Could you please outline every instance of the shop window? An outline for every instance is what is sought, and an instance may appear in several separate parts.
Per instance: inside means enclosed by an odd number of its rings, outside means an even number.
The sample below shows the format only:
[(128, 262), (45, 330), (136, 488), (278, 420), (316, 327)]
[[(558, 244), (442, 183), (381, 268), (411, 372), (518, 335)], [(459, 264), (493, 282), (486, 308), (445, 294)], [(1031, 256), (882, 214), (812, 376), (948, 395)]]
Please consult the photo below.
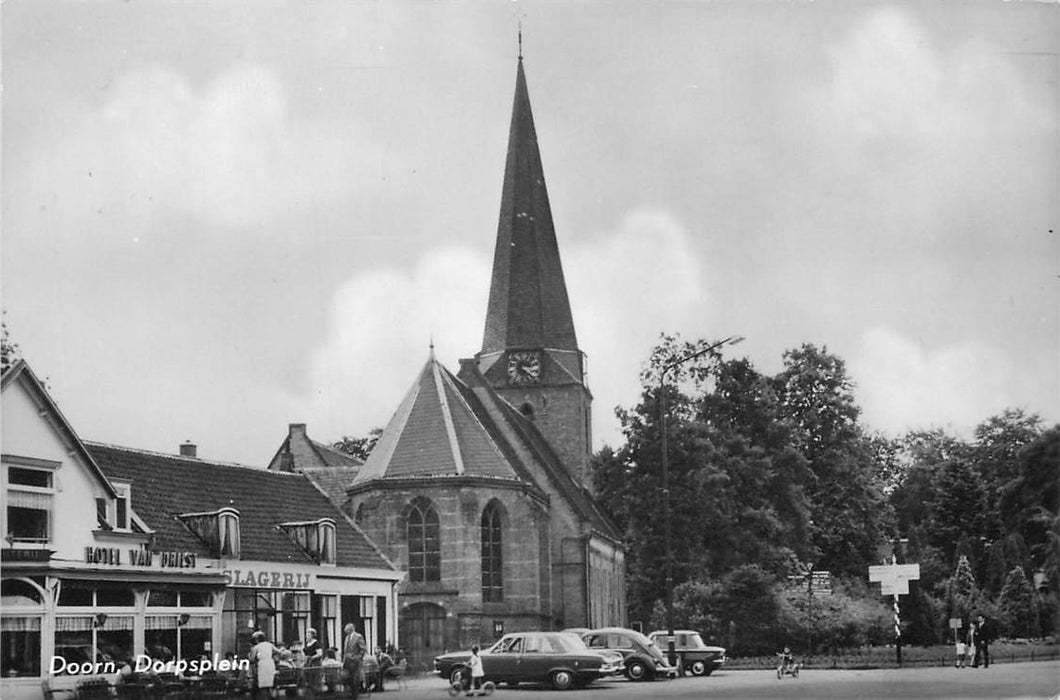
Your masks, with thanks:
[(309, 626), (310, 604), (310, 594), (306, 592), (286, 592), (281, 593), (279, 636), (277, 641), (289, 646), (292, 642), (304, 640)]
[(338, 617), (337, 613), (338, 605), (337, 595), (317, 595), (313, 594), (311, 603), (312, 611), (312, 624), (318, 632), (318, 639), (324, 648), (337, 647), (341, 646), (341, 639), (338, 629)]
[(334, 521), (328, 517), (314, 521), (281, 523), (277, 526), (292, 538), (294, 542), (300, 546), (313, 561), (323, 564), (334, 564), (336, 557), (336, 533)]
[(226, 558), (239, 558), (240, 550), (240, 538), (239, 515), (237, 510), (230, 508), (224, 508), (217, 511), (209, 512), (183, 514), (176, 517), (194, 534), (207, 545), (215, 556)]
[[(50, 542), (51, 538), (52, 513), (54, 492), (54, 470), (21, 466), (6, 466), (7, 477), (6, 510), (6, 537), (12, 542), (21, 542), (42, 544)], [(55, 463), (56, 468), (60, 465)]]
[(133, 607), (135, 604), (133, 591), (127, 587), (107, 586), (96, 586), (88, 585), (84, 582), (65, 582), (60, 591), (58, 605), (64, 607)]
[(165, 588), (149, 590), (147, 606), (152, 607), (213, 608), (212, 596), (209, 592), (200, 590), (181, 590)]
[(491, 501), (483, 511), (481, 521), (481, 556), (482, 578), (482, 596), (484, 602), (501, 602), (503, 598), (502, 553), (502, 537), (500, 505), (495, 501)]
[(411, 505), (407, 522), (407, 537), (409, 557), (409, 581), (414, 582), (440, 581), (440, 530), (438, 513), (433, 504), (426, 499), (418, 498)]
[(41, 652), (41, 616), (22, 616), (10, 617), (5, 615), (0, 620), (0, 673), (4, 677), (41, 676), (40, 658)]
[(174, 590), (160, 589), (153, 589), (148, 593), (148, 607), (177, 607), (178, 603), (178, 592)]
[(132, 590), (128, 588), (101, 588), (96, 589), (96, 607), (130, 607), (134, 605), (134, 595)]
[(167, 662), (176, 659), (192, 659), (209, 653), (213, 626), (213, 615), (203, 615), (181, 614), (175, 615), (147, 615), (145, 619), (144, 643), (147, 655), (156, 660)]
[(2, 583), (2, 596), (0, 600), (0, 611), (3, 615), (0, 619), (0, 677), (35, 677), (41, 675), (40, 657), (41, 651), (41, 624), (44, 607), (42, 592), (26, 580), (4, 579)]
[(90, 588), (82, 588), (67, 584), (61, 587), (57, 605), (67, 607), (91, 607), (94, 603), (94, 591)]
[(117, 663), (134, 655), (133, 645), (134, 615), (112, 615), (101, 612), (89, 615), (58, 615), (55, 622), (54, 654), (63, 659), (66, 664), (101, 663)]

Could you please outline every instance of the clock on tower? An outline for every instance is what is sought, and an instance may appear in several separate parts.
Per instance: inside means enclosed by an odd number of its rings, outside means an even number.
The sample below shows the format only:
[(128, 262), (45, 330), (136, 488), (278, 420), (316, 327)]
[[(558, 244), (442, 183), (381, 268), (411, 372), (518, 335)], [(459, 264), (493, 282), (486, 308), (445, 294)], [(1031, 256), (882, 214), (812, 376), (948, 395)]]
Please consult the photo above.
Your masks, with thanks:
[(541, 357), (539, 352), (533, 351), (511, 351), (508, 355), (508, 379), (510, 384), (532, 384), (540, 381), (541, 369)]

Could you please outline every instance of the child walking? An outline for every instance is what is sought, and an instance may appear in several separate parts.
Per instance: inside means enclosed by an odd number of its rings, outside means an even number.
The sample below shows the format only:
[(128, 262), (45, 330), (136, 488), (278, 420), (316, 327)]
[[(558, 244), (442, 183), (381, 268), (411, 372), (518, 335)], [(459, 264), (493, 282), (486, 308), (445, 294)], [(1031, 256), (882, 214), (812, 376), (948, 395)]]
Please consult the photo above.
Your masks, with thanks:
[(472, 683), (467, 692), (467, 696), (471, 696), (473, 693), (477, 694), (477, 691), (481, 690), (484, 676), (484, 671), (478, 645), (474, 645), (471, 649), (471, 656), (469, 662)]
[(956, 659), (955, 666), (958, 668), (964, 668), (967, 656), (967, 649), (964, 636), (963, 627), (954, 630), (955, 636), (955, 643)]

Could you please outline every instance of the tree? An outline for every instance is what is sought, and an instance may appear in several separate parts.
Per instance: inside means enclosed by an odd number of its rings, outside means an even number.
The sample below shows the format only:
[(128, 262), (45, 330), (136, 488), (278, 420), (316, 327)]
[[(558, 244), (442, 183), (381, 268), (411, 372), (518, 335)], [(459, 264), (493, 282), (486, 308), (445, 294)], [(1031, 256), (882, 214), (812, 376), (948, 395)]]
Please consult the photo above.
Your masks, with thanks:
[(960, 618), (966, 621), (970, 620), (973, 614), (981, 606), (982, 598), (974, 577), (971, 565), (967, 557), (962, 555), (959, 559), (956, 569), (948, 584), (947, 599), (948, 616), (952, 618)]
[(19, 345), (11, 339), (6, 322), (6, 308), (2, 313), (3, 318), (0, 322), (0, 372), (5, 372), (19, 360), (21, 356)]
[(383, 432), (383, 428), (373, 428), (366, 437), (353, 437), (345, 435), (338, 441), (334, 442), (331, 446), (335, 449), (360, 459), (366, 461), (374, 448)]
[(1060, 481), (1056, 478), (1060, 470), (1060, 426), (1054, 426), (1044, 432), (1019, 453), (1019, 472), (1001, 489), (999, 499), (999, 519), (1004, 532), (1020, 533), (1028, 548), (1032, 570), (1040, 571), (1055, 584), (1060, 578), (1059, 543), (1057, 539), (1060, 504)]
[(858, 421), (860, 411), (853, 397), (853, 383), (846, 373), (845, 364), (840, 358), (810, 344), (804, 344), (800, 348), (784, 352), (784, 369), (774, 380), (779, 403), (779, 414), (793, 425), (793, 445), (808, 460), (809, 472), (806, 487), (812, 521), (811, 538), (820, 555), (817, 567), (852, 575), (860, 574), (866, 561), (873, 561), (876, 547), (890, 529), (891, 517), (889, 505), (883, 495), (883, 480), (885, 455), (881, 455), (862, 431)]
[(647, 619), (666, 590), (666, 550), (662, 516), (660, 402), (665, 391), (671, 498), (673, 583), (716, 579), (740, 566), (755, 562), (773, 574), (782, 574), (794, 556), (808, 552), (808, 508), (802, 486), (806, 476), (805, 460), (791, 444), (791, 431), (778, 414), (771, 380), (758, 374), (747, 361), (722, 362), (713, 351), (672, 369), (664, 386), (658, 382), (663, 366), (711, 345), (706, 339), (690, 343), (664, 336), (641, 375), (643, 390), (637, 407), (617, 409), (626, 442), (620, 448), (600, 451), (592, 462), (593, 481), (602, 506), (624, 530), (627, 543), (628, 589), (632, 619)]
[(1006, 486), (1020, 476), (1021, 456), (1024, 450), (1038, 439), (1042, 432), (1041, 418), (1035, 414), (1027, 414), (1021, 409), (1009, 409), (980, 423), (975, 430), (974, 463), (980, 474), (987, 502), (985, 512), (988, 517), (984, 525), (984, 535), (991, 540), (999, 539), (1005, 531), (998, 512), (1001, 498)]
[(1027, 638), (1038, 636), (1038, 617), (1034, 591), (1022, 567), (1017, 566), (1008, 573), (998, 601), (998, 613), (1003, 627), (1010, 635)]

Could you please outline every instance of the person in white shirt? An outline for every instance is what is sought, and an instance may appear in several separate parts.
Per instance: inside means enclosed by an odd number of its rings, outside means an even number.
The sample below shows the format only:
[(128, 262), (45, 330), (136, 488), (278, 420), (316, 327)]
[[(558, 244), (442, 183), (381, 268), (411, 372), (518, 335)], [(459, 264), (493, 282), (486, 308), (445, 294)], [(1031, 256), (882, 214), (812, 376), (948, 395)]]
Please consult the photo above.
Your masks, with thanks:
[(471, 696), (473, 691), (479, 691), (482, 687), (484, 672), (482, 660), (479, 654), (479, 647), (475, 644), (471, 649), (471, 656), (469, 660), (469, 664), (471, 676), (471, 684), (466, 695)]

